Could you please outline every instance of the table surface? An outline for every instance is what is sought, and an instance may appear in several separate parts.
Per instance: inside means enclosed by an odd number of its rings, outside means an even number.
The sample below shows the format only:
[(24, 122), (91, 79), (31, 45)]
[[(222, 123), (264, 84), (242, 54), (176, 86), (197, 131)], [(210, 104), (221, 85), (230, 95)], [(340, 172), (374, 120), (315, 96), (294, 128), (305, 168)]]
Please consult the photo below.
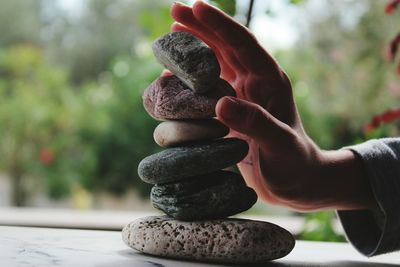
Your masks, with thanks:
[[(186, 266), (190, 267), (225, 266), (238, 266), (236, 265), (222, 265), (172, 260), (148, 256), (137, 252), (129, 248), (123, 243), (120, 231), (104, 231), (82, 230), (0, 226), (0, 266), (105, 266), (122, 267), (126, 266), (145, 267), (180, 267)], [(295, 267), (299, 266), (303, 267), (330, 266), (385, 267), (400, 266), (400, 253), (395, 253), (369, 258), (363, 257), (348, 244), (342, 243), (311, 242), (297, 241), (295, 248), (289, 255), (279, 260), (257, 266)]]

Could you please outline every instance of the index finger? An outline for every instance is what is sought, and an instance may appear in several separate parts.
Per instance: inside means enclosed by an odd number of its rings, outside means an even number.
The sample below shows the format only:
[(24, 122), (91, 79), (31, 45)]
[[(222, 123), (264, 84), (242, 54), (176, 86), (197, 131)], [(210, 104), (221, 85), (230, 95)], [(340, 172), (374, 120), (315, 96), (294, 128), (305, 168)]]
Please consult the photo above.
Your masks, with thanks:
[(230, 17), (216, 8), (209, 5), (202, 1), (198, 1), (192, 6), (193, 14), (200, 23), (212, 31), (223, 41), (225, 45), (229, 46), (242, 65), (248, 70), (254, 73), (263, 73), (269, 70), (278, 68), (278, 65), (274, 59), (264, 49), (258, 42), (254, 36), (250, 33), (248, 29), (235, 21)]

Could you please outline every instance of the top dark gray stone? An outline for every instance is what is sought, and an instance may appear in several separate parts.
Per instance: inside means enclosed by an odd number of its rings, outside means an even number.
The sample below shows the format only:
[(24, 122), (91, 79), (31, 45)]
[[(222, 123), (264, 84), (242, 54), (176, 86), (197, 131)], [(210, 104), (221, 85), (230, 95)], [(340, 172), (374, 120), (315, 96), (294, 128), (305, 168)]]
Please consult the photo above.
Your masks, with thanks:
[(211, 48), (209, 47), (202, 41), (190, 33), (181, 31), (169, 33), (161, 37), (154, 42), (152, 47), (154, 54), (159, 62), (177, 76), (190, 88), (197, 93), (204, 93), (215, 87), (220, 75), (220, 67), (217, 59)]

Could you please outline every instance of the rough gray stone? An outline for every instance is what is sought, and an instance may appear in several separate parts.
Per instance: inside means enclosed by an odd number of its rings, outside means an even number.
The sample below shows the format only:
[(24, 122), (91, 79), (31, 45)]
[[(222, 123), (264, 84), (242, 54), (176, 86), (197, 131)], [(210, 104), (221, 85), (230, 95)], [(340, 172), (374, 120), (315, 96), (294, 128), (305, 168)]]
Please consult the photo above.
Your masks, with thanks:
[(229, 133), (229, 129), (217, 120), (215, 119), (208, 119), (206, 120), (197, 120), (175, 121), (168, 121), (160, 123), (156, 128), (153, 134), (155, 142), (159, 145), (163, 147), (170, 147), (189, 143), (194, 141), (211, 140), (223, 137)]
[(125, 226), (122, 232), (123, 241), (130, 247), (141, 252), (157, 256), (167, 257), (185, 260), (194, 260), (212, 262), (242, 264), (263, 263), (286, 256), (294, 247), (295, 241), (292, 235), (286, 230), (276, 225), (267, 222), (238, 219), (229, 219), (205, 221), (184, 222), (175, 220), (166, 216), (151, 216), (136, 220)]
[(143, 97), (143, 104), (147, 112), (154, 118), (158, 120), (194, 119), (203, 119), (210, 118), (215, 116), (215, 107), (218, 100), (224, 96), (234, 96), (236, 91), (225, 81), (221, 79), (217, 82), (216, 88), (206, 94), (198, 94), (189, 89), (179, 78), (174, 75), (163, 76), (154, 81), (144, 92)]
[(178, 77), (196, 93), (204, 93), (213, 89), (219, 78), (220, 74), (220, 67), (214, 52), (202, 41), (190, 33), (181, 31), (169, 33), (161, 37), (154, 42), (152, 47), (155, 55), (158, 61)]
[(212, 172), (234, 165), (240, 161), (247, 155), (248, 149), (248, 144), (243, 140), (236, 138), (225, 138), (193, 145), (181, 147), (170, 148), (155, 154), (149, 156), (145, 158), (139, 163), (138, 170), (139, 177), (145, 182), (152, 184), (161, 184), (190, 179), (195, 176)]
[(241, 175), (232, 172), (224, 171), (218, 171), (213, 173), (202, 175), (191, 180), (178, 183), (160, 185), (156, 185), (152, 188), (151, 195), (151, 200), (154, 207), (163, 211), (168, 215), (176, 219), (187, 221), (225, 218), (247, 210), (253, 206), (257, 200), (257, 196), (254, 190), (246, 186)]

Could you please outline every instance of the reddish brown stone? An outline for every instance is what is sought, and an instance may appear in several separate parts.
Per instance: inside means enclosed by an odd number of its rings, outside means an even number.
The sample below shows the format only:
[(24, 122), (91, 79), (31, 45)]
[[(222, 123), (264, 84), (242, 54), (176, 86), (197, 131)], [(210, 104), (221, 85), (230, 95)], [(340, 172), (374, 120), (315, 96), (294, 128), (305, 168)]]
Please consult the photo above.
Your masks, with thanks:
[(217, 84), (216, 88), (205, 94), (198, 94), (194, 92), (176, 76), (172, 75), (170, 76), (163, 76), (154, 81), (145, 91), (143, 95), (143, 103), (146, 110), (152, 117), (158, 120), (200, 119), (210, 118), (215, 116), (215, 107), (218, 100), (224, 96), (234, 96), (236, 91), (224, 80), (220, 79)]

